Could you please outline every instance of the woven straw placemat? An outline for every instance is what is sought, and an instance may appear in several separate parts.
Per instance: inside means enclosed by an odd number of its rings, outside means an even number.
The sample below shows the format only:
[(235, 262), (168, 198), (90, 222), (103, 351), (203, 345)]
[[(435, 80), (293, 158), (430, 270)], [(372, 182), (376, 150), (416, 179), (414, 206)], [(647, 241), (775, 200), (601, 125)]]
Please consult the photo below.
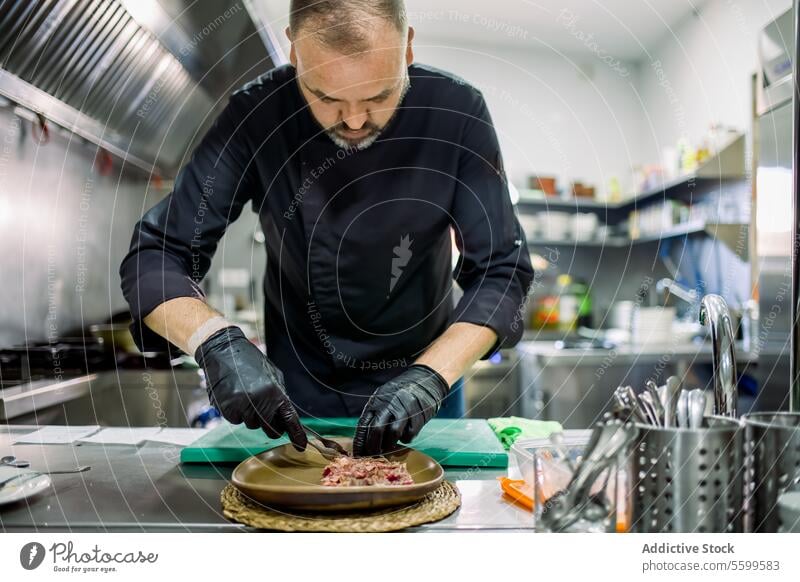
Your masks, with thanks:
[(410, 527), (441, 520), (454, 512), (460, 506), (461, 500), (460, 494), (454, 484), (444, 481), (440, 487), (428, 494), (418, 502), (408, 506), (349, 514), (303, 513), (289, 513), (263, 506), (243, 494), (230, 483), (220, 492), (224, 516), (242, 524), (257, 528), (291, 532), (341, 532), (372, 533), (396, 531)]

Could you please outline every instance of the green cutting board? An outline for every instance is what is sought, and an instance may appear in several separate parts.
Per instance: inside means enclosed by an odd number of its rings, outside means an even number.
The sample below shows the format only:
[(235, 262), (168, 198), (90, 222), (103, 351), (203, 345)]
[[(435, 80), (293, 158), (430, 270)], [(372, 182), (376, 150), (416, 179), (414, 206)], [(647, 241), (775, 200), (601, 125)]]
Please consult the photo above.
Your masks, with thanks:
[[(506, 468), (508, 463), (507, 455), (498, 438), (484, 419), (431, 419), (410, 446), (430, 456), (446, 467), (471, 467)], [(272, 441), (259, 429), (248, 429), (243, 424), (237, 425), (222, 423), (181, 451), (181, 463), (239, 462), (251, 456), (288, 442), (286, 437)], [(357, 418), (335, 418), (315, 419), (307, 418), (302, 422), (325, 436), (352, 436), (357, 422)]]

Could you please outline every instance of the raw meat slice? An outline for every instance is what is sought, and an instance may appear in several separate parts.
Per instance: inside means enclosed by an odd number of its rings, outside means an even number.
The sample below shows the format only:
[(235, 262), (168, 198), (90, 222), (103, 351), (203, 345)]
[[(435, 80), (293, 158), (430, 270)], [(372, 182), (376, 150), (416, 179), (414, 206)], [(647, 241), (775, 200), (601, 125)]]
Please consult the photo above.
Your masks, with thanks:
[(352, 486), (397, 486), (413, 484), (413, 480), (404, 462), (393, 462), (383, 458), (373, 458), (369, 457), (357, 458), (342, 456), (337, 458), (327, 465), (322, 474), (321, 484), (325, 486), (341, 487)]

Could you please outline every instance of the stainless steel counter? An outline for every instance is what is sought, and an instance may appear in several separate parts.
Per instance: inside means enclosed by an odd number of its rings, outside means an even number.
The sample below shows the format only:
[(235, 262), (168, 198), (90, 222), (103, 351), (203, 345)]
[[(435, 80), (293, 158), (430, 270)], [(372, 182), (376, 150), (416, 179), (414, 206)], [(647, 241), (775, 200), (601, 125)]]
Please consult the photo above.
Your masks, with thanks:
[[(10, 444), (16, 436), (37, 428), (14, 425), (0, 425), (0, 456), (12, 454), (30, 462), (33, 469), (47, 470), (64, 469), (80, 464), (91, 465), (91, 470), (84, 473), (52, 476), (53, 485), (50, 490), (32, 499), (0, 507), (0, 531), (10, 532), (31, 531), (57, 532), (70, 531), (139, 531), (245, 532), (253, 529), (229, 521), (222, 515), (219, 494), (228, 481), (235, 465), (180, 465), (176, 446), (147, 442), (139, 447), (115, 445), (54, 445)], [(462, 507), (454, 514), (442, 521), (408, 530), (417, 532), (436, 531), (532, 531), (532, 517), (530, 513), (502, 499), (496, 478), (506, 471), (492, 470), (446, 470), (446, 478), (455, 482), (462, 494)]]
[[(691, 363), (712, 363), (712, 349), (710, 343), (669, 344), (661, 346), (641, 346), (625, 345), (610, 349), (560, 349), (555, 347), (555, 341), (526, 341), (519, 344), (517, 349), (521, 356), (534, 356), (541, 359), (543, 365), (550, 363), (560, 365), (581, 365), (594, 366), (603, 364), (611, 359), (616, 363), (632, 364), (656, 364), (662, 361), (687, 361)], [(740, 346), (737, 350), (737, 363), (742, 364), (754, 361), (757, 357), (755, 353), (743, 350)]]
[(144, 426), (165, 425), (173, 427), (189, 427), (194, 405), (208, 403), (208, 398), (197, 369), (175, 368), (167, 370), (111, 370), (59, 381), (47, 380), (0, 389), (0, 421), (12, 424), (59, 424), (117, 426)]

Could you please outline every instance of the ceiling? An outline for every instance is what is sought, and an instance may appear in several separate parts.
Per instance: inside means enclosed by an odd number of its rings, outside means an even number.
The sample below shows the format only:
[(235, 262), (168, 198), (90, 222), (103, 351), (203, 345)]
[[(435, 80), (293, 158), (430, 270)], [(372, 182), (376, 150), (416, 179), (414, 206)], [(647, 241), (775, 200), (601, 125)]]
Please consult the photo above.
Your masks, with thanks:
[[(706, 0), (504, 0), (488, 3), (484, 0), (438, 0), (434, 3), (424, 0), (405, 0), (410, 20), (419, 33), (418, 42), (428, 43), (431, 39), (456, 43), (487, 44), (545, 48), (570, 53), (600, 50), (619, 59), (634, 61), (641, 60), (645, 49), (651, 47), (669, 33), (670, 29), (702, 7)], [(593, 41), (597, 45), (587, 48)]]
[[(471, 45), (503, 45), (522, 48), (547, 48), (572, 54), (598, 49), (615, 58), (630, 61), (642, 60), (645, 48), (651, 48), (668, 33), (670, 29), (706, 4), (707, 0), (499, 0), (492, 2), (481, 0), (405, 0), (410, 20), (418, 32), (417, 44), (451, 43), (458, 46)], [(282, 45), (286, 48), (282, 32), (287, 22), (289, 0), (271, 0), (258, 3), (265, 13), (265, 20), (271, 23)], [(593, 39), (597, 43), (595, 47), (587, 48)]]

